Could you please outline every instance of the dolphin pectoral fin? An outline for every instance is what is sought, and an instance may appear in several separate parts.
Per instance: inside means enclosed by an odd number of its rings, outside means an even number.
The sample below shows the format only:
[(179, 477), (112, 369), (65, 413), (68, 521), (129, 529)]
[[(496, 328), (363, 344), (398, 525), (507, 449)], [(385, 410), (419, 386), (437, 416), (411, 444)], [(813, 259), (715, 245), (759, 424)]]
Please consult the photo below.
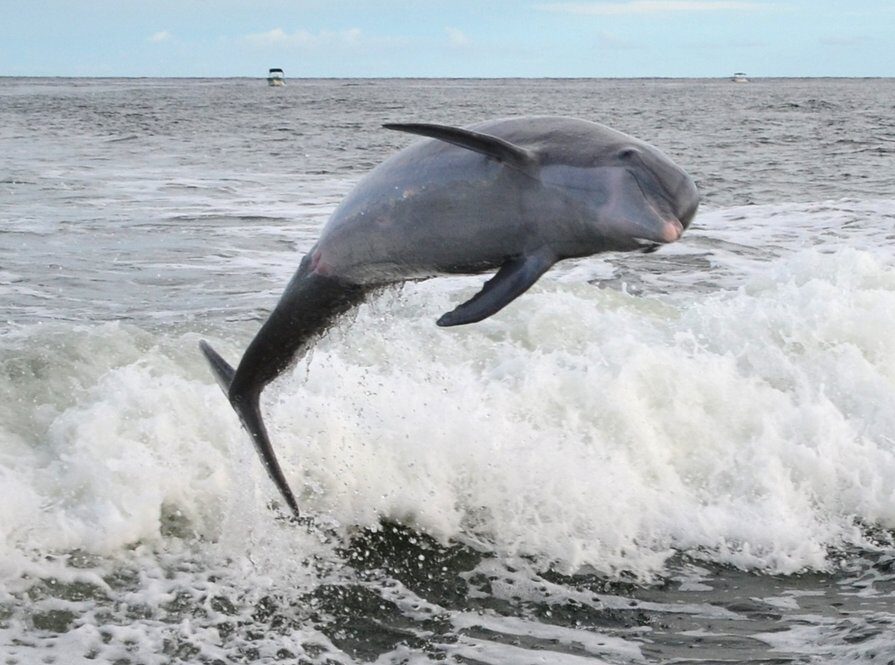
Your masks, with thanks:
[(478, 322), (498, 312), (533, 285), (556, 261), (552, 253), (543, 251), (511, 258), (503, 264), (499, 270), (474, 297), (438, 319), (437, 325), (445, 327)]
[(300, 516), (298, 505), (279, 464), (268, 437), (260, 412), (258, 395), (246, 397), (230, 395), (230, 391), (235, 371), (204, 339), (200, 344), (200, 348), (208, 361), (217, 381), (239, 417), (244, 427), (249, 433), (267, 471), (286, 503), (297, 519)]
[(390, 123), (382, 126), (387, 129), (401, 131), (436, 139), (477, 152), (486, 156), (524, 171), (528, 171), (534, 168), (536, 164), (536, 156), (530, 151), (499, 138), (489, 135), (465, 129), (435, 124), (419, 123)]

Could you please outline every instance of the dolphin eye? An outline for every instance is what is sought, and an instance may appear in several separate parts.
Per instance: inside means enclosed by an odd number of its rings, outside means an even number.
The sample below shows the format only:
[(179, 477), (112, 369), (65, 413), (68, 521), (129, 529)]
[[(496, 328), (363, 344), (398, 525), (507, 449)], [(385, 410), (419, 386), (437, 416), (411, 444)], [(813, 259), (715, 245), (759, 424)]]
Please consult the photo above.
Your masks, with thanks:
[(617, 154), (617, 157), (621, 160), (625, 161), (629, 161), (639, 155), (639, 151), (635, 148), (631, 147), (621, 149)]

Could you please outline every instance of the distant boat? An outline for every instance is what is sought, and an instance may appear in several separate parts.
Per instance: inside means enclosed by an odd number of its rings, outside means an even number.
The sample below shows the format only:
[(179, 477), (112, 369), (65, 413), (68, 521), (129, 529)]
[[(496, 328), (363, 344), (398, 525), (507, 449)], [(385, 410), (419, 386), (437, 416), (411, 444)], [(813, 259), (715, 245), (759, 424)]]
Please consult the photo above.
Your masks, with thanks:
[(735, 72), (731, 78), (733, 82), (741, 83), (745, 83), (750, 81), (749, 80), (744, 72)]
[(269, 86), (285, 86), (285, 82), (284, 73), (282, 69), (278, 68), (271, 68), (268, 75), (267, 79)]

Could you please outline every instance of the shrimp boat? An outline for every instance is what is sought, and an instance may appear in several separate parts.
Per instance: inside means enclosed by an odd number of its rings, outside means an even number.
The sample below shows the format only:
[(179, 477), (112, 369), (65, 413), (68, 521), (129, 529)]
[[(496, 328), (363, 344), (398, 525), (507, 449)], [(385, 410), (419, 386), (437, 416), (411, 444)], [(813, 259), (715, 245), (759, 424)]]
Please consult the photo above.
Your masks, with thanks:
[(267, 79), (269, 86), (285, 86), (285, 82), (284, 73), (282, 69), (278, 68), (270, 68)]

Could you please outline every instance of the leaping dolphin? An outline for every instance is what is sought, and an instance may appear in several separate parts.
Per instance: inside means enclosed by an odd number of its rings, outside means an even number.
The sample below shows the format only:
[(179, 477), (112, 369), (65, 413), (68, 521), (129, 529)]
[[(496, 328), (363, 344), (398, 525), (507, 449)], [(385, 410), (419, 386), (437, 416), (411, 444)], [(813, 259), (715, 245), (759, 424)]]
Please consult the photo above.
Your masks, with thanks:
[(474, 297), (437, 319), (439, 327), (474, 323), (495, 314), (528, 289), (557, 261), (609, 251), (652, 251), (679, 238), (696, 213), (700, 197), (692, 179), (657, 148), (600, 124), (565, 117), (521, 117), (489, 121), (462, 128), (420, 123), (383, 125), (390, 129), (428, 137), (391, 156), (361, 180), (332, 214), (316, 243), (302, 261), (269, 318), (254, 337), (235, 370), (203, 340), (200, 345), (228, 399), (251, 436), (264, 465), (287, 505), (297, 517), (300, 510), (270, 443), (259, 408), (261, 392), (341, 314), (355, 306), (378, 287), (392, 283), (429, 278), (441, 274), (498, 271)]

